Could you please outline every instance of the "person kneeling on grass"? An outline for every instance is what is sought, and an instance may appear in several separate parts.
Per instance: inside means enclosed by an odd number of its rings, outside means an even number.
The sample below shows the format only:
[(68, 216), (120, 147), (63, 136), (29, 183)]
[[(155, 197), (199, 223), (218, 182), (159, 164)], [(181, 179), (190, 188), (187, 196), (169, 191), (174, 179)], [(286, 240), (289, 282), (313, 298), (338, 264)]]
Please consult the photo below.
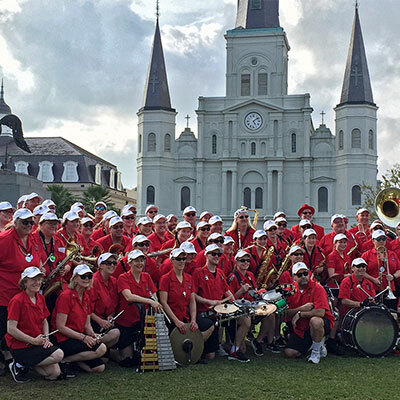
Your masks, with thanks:
[(47, 318), (49, 314), (44, 298), (39, 292), (44, 276), (38, 267), (28, 267), (22, 272), (19, 287), (23, 290), (13, 297), (10, 302), (8, 308), (8, 315), (6, 341), (9, 347), (14, 360), (9, 366), (13, 379), (18, 383), (22, 383), (30, 381), (26, 374), (31, 366), (47, 380), (57, 380), (61, 373), (58, 363), (62, 360), (64, 354), (62, 350), (56, 347), (50, 342), (48, 337), (49, 329)]
[(88, 291), (91, 287), (93, 274), (90, 268), (86, 265), (82, 264), (77, 266), (74, 270), (68, 289), (62, 292), (57, 301), (53, 316), (52, 325), (60, 331), (55, 334), (60, 348), (64, 351), (65, 357), (61, 367), (67, 378), (76, 376), (68, 365), (72, 362), (77, 362), (79, 367), (87, 372), (103, 372), (105, 368), (104, 362), (100, 358), (105, 354), (107, 349), (105, 343), (99, 343), (90, 323), (91, 307), (91, 301)]
[(326, 291), (318, 282), (309, 278), (310, 272), (304, 263), (298, 262), (293, 266), (292, 271), (295, 283), (295, 294), (288, 298), (288, 305), (287, 316), (292, 319), (294, 332), (290, 333), (286, 347), (284, 350), (285, 356), (289, 358), (295, 358), (306, 354), (311, 346), (312, 351), (308, 361), (318, 365), (321, 357), (325, 357), (327, 353), (324, 343), (324, 337), (328, 335), (333, 328), (334, 318), (330, 310)]

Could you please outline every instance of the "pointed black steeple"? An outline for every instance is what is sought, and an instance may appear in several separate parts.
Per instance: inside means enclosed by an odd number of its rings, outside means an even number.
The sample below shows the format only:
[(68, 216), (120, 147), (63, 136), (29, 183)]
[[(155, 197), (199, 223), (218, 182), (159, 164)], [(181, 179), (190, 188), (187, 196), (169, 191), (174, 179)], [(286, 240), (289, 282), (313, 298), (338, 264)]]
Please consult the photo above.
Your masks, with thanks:
[(157, 16), (156, 27), (153, 44), (151, 59), (147, 75), (145, 88), (144, 99), (142, 110), (158, 110), (175, 111), (171, 106), (170, 96), (169, 92), (167, 76), (160, 31), (159, 22), (158, 1), (157, 3)]
[(4, 98), (4, 87), (3, 78), (1, 83), (0, 100), (0, 115), (7, 115), (12, 113), (11, 108), (5, 103)]
[(368, 104), (375, 105), (373, 98), (367, 60), (361, 27), (358, 9), (358, 3), (356, 3), (355, 14), (349, 51), (347, 61), (342, 90), (341, 98), (339, 106), (346, 104)]
[(236, 23), (236, 28), (252, 29), (263, 28), (280, 28), (279, 15), (279, 0), (238, 0), (238, 9)]

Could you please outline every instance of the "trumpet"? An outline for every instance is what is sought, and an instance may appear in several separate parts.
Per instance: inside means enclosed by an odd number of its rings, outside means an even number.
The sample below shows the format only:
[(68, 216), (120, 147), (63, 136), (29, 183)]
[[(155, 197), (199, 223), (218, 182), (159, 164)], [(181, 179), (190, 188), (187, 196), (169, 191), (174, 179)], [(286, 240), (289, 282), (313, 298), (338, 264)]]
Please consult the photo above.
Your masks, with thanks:
[[(389, 265), (389, 261), (387, 255), (387, 251), (385, 247), (384, 250), (376, 254), (382, 254), (381, 258), (382, 262), (382, 265), (379, 270), (379, 279), (382, 285), (383, 278), (383, 274), (385, 269), (385, 263), (386, 265), (386, 276), (390, 275)], [(387, 286), (385, 290), (387, 290), (388, 294), (387, 293), (386, 299), (391, 300), (395, 300), (396, 298), (391, 288), (391, 283), (387, 278)], [(380, 256), (378, 255), (377, 255), (378, 261), (378, 265), (380, 264), (379, 261)]]

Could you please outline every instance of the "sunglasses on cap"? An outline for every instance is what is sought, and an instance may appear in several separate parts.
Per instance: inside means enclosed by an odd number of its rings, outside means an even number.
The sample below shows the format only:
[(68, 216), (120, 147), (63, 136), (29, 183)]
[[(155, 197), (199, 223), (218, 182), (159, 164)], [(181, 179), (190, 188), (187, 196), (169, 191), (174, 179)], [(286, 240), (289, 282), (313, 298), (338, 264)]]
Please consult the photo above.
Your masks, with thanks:
[(386, 237), (382, 236), (383, 237), (379, 237), (375, 239), (373, 239), (377, 242), (381, 242), (386, 241)]
[(298, 278), (304, 277), (308, 276), (308, 271), (304, 271), (306, 272), (299, 272), (295, 274)]
[(238, 262), (243, 263), (250, 263), (250, 259), (249, 259), (245, 258), (247, 259), (242, 259), (238, 260)]
[(280, 227), (287, 227), (287, 223), (278, 223), (277, 226)]
[(21, 220), (21, 223), (25, 226), (31, 225), (32, 226), (35, 224), (33, 220)]
[(101, 206), (95, 206), (95, 210), (105, 210), (106, 208), (107, 207)]
[(293, 253), (292, 255), (297, 257), (302, 256), (303, 256), (303, 253), (301, 252), (295, 252), (297, 253)]
[(247, 215), (241, 215), (237, 218), (242, 219), (247, 219), (250, 217)]
[(87, 279), (91, 280), (93, 276), (93, 273), (87, 273), (83, 275), (79, 275), (79, 276), (82, 280), (86, 280)]
[(191, 212), (184, 215), (188, 217), (192, 217), (196, 216), (196, 213), (195, 212)]
[(123, 220), (133, 220), (137, 217), (133, 216), (125, 216), (127, 217), (122, 217)]
[(215, 256), (220, 257), (222, 254), (218, 252), (210, 252), (212, 253), (207, 253), (213, 256)]
[(200, 228), (200, 231), (210, 231), (211, 228), (209, 227), (204, 227)]
[(107, 265), (108, 266), (113, 265), (117, 265), (117, 261), (107, 261), (109, 260), (102, 262), (103, 265)]
[(186, 261), (186, 257), (178, 257), (176, 258), (175, 259), (175, 260), (181, 262), (182, 261)]
[(143, 242), (139, 243), (135, 243), (135, 245), (133, 246), (138, 247), (148, 247), (151, 245), (147, 242)]
[(224, 239), (218, 239), (214, 240), (208, 241), (209, 244), (214, 244), (212, 243), (218, 244), (222, 244), (224, 243)]

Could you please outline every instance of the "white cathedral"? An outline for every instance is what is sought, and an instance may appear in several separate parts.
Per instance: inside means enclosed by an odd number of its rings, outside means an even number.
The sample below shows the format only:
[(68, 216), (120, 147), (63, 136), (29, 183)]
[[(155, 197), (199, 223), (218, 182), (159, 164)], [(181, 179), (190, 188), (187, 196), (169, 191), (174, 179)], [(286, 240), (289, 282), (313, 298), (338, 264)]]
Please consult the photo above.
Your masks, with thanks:
[(188, 127), (176, 140), (175, 131), (176, 113), (171, 104), (158, 19), (147, 78), (143, 106), (138, 112), (138, 153), (137, 158), (138, 212), (143, 215), (147, 205), (155, 203), (164, 214), (173, 213), (180, 217), (185, 206), (192, 205), (200, 212), (206, 209), (231, 221), (235, 210), (242, 205), (259, 210), (261, 216), (271, 217), (278, 209), (284, 211), (290, 224), (298, 223), (297, 209), (306, 202), (316, 208), (315, 222), (328, 228), (332, 213), (342, 213), (352, 218), (362, 202), (360, 185), (364, 182), (375, 186), (377, 177), (377, 107), (374, 103), (357, 5), (340, 101), (334, 109), (336, 118), (334, 135), (324, 124), (315, 129), (312, 119), (312, 108), (309, 94), (288, 94), (288, 65), (290, 48), (287, 36), (279, 21), (279, 0), (238, 0), (236, 27), (225, 34), (227, 52), (226, 95), (221, 97), (200, 97), (197, 111), (198, 127), (197, 138)]

